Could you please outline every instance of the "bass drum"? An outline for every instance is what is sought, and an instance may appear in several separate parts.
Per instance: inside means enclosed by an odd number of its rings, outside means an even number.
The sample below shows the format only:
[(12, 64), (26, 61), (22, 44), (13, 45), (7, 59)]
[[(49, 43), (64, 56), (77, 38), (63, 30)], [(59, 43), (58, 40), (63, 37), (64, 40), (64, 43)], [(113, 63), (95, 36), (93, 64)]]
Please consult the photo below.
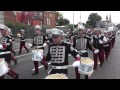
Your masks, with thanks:
[(9, 72), (9, 70), (7, 62), (4, 62), (6, 61), (2, 58), (0, 58), (0, 76), (2, 76)]

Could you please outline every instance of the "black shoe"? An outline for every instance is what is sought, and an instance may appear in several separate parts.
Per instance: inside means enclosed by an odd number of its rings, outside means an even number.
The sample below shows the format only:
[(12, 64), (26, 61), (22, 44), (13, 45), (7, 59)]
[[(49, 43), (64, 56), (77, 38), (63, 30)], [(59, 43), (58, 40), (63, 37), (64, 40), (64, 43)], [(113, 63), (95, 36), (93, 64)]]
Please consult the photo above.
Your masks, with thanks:
[(16, 75), (15, 79), (19, 79), (19, 74), (16, 74)]
[(100, 67), (102, 67), (102, 64), (100, 64)]
[(35, 75), (40, 73), (39, 72), (35, 72), (31, 75)]
[(20, 52), (19, 55), (21, 54)]

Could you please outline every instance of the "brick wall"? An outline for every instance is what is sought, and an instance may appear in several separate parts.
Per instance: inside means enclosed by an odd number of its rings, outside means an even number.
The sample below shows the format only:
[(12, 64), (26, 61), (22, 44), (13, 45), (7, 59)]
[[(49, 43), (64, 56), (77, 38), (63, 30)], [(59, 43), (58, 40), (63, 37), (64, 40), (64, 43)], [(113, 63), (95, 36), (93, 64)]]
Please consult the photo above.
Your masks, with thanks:
[(55, 19), (55, 13), (48, 12), (44, 12), (44, 25), (49, 25), (51, 27), (55, 27), (55, 22), (56, 24)]
[(5, 18), (4, 16), (5, 20), (6, 23), (7, 21), (10, 22), (16, 22), (16, 17), (12, 11), (4, 11)]

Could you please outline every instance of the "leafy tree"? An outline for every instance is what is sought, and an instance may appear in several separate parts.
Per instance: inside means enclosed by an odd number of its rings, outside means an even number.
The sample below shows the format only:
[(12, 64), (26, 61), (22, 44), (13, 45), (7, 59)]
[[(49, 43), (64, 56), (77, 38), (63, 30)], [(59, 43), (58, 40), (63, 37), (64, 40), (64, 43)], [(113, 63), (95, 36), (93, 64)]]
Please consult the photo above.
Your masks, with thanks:
[(87, 27), (96, 28), (96, 23), (99, 21), (101, 21), (102, 17), (96, 13), (91, 13), (89, 16), (87, 21), (86, 24)]
[(116, 26), (119, 30), (120, 28), (120, 24), (117, 24)]
[(56, 12), (56, 25), (60, 26), (64, 25), (68, 25), (70, 22), (68, 19), (64, 18), (62, 14), (58, 12)]

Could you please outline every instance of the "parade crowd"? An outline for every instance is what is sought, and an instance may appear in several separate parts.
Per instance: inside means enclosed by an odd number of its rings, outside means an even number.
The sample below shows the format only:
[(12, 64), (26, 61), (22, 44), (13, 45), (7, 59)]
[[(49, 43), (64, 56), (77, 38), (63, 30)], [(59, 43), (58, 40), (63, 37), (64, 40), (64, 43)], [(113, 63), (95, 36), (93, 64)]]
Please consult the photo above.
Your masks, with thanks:
[[(62, 30), (58, 29), (55, 28), (51, 29), (51, 33), (49, 34), (44, 35), (41, 31), (41, 26), (37, 25), (36, 25), (34, 29), (35, 29), (35, 34), (32, 40), (34, 42), (30, 43), (29, 42), (29, 47), (33, 48), (32, 53), (33, 53), (31, 61), (33, 64), (35, 68), (35, 71), (31, 74), (34, 75), (35, 75), (39, 73), (38, 65), (39, 67), (39, 61), (45, 68), (45, 70), (48, 70), (48, 62), (51, 62), (50, 66), (50, 70), (48, 71), (48, 75), (57, 74), (63, 74), (67, 76), (68, 72), (69, 64), (68, 57), (70, 53), (74, 58), (74, 60), (75, 60), (71, 66), (74, 68), (75, 68), (75, 73), (76, 79), (80, 79), (80, 74), (84, 74), (82, 73), (80, 73), (79, 69), (82, 65), (81, 62), (81, 58), (89, 58), (88, 55), (88, 50), (92, 51), (93, 53), (93, 59), (94, 63), (93, 66), (89, 67), (89, 71), (91, 67), (93, 72), (94, 71), (97, 70), (98, 64), (98, 59), (100, 63), (100, 68), (103, 65), (105, 60), (108, 60), (108, 58), (110, 54), (111, 49), (114, 47), (116, 34), (116, 30), (102, 30), (101, 28), (87, 29), (80, 27), (82, 28), (77, 28), (77, 30), (73, 31), (69, 31), (69, 29), (67, 33), (64, 33)], [(17, 72), (13, 70), (11, 66), (11, 61), (15, 62), (15, 66), (17, 64), (17, 60), (15, 57), (16, 54), (13, 48), (14, 37), (13, 36), (11, 32), (11, 29), (6, 26), (2, 24), (0, 24), (0, 32), (2, 36), (1, 38), (0, 45), (0, 79), (4, 79), (4, 76), (7, 74), (11, 76), (12, 78), (16, 79), (20, 79), (19, 77), (19, 73), (15, 73)], [(21, 29), (21, 33), (17, 36), (21, 39), (20, 44), (19, 54), (21, 54), (23, 46), (26, 50), (28, 54), (29, 53), (29, 49), (25, 46), (25, 30)], [(88, 79), (89, 78), (89, 74), (84, 73), (85, 77), (85, 79)], [(44, 53), (44, 51), (47, 46), (48, 48), (48, 52), (46, 53)], [(6, 69), (5, 67), (6, 65)]]

